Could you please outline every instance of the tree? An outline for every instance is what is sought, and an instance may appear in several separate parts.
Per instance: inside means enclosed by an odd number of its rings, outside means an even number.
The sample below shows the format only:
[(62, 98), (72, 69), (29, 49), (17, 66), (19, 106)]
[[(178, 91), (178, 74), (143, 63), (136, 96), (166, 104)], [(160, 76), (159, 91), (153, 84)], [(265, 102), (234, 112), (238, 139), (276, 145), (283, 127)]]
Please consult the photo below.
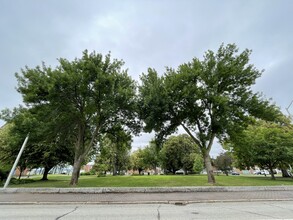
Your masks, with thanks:
[(293, 152), (293, 129), (292, 125), (280, 124), (262, 121), (256, 121), (255, 124), (251, 125), (244, 131), (231, 139), (232, 143), (233, 150), (239, 162), (248, 167), (251, 166), (258, 165), (259, 167), (269, 169), (271, 174), (272, 179), (275, 179), (273, 169), (280, 167), (287, 167), (292, 164)]
[(160, 152), (161, 163), (163, 168), (170, 172), (172, 172), (174, 175), (177, 170), (182, 169), (183, 169), (186, 175), (188, 170), (189, 171), (193, 169), (194, 162), (195, 158), (195, 155), (197, 152), (196, 146), (193, 141), (188, 135), (184, 134), (181, 135), (169, 137), (163, 145), (163, 147)]
[(154, 140), (150, 141), (149, 145), (142, 149), (142, 158), (145, 168), (149, 169), (153, 169), (155, 172), (156, 175), (157, 173), (157, 167), (159, 163), (159, 150), (155, 142), (156, 141), (152, 141)]
[(250, 115), (261, 118), (272, 120), (279, 114), (279, 110), (268, 101), (263, 99), (261, 95), (252, 92), (251, 86), (254, 84), (256, 79), (261, 76), (262, 71), (257, 70), (252, 64), (249, 64), (249, 58), (251, 51), (247, 49), (238, 54), (238, 48), (233, 44), (228, 44), (227, 46), (221, 45), (217, 52), (210, 51), (206, 52), (203, 61), (195, 58), (190, 62), (180, 65), (177, 70), (170, 68), (166, 68), (165, 74), (161, 76), (153, 69), (148, 69), (148, 73), (141, 76), (142, 85), (139, 87), (140, 97), (140, 117), (145, 123), (145, 131), (149, 132), (153, 130), (157, 133), (157, 140), (159, 141), (176, 130), (180, 125), (200, 149), (203, 157), (208, 176), (208, 183), (215, 183), (215, 179), (213, 173), (211, 164), (210, 153), (215, 137), (221, 140), (229, 135), (245, 128), (250, 121)]
[(34, 108), (28, 109), (20, 107), (15, 109), (12, 111), (7, 110), (0, 116), (7, 121), (7, 127), (9, 126), (5, 136), (1, 138), (4, 142), (0, 150), (2, 153), (0, 157), (2, 160), (9, 164), (13, 164), (14, 161), (27, 134), (30, 133), (30, 138), (19, 162), (20, 174), (26, 168), (44, 167), (44, 171), (42, 180), (48, 180), (48, 171), (55, 166), (60, 163), (70, 162), (72, 157), (72, 151), (71, 147), (68, 143), (69, 141), (63, 136), (54, 133), (54, 122), (41, 123), (43, 118), (46, 117), (46, 112), (44, 108), (37, 110)]
[(195, 173), (199, 173), (199, 175), (202, 170), (203, 170), (204, 166), (203, 159), (201, 155), (197, 154), (196, 153), (194, 160), (193, 170)]
[(141, 174), (141, 173), (145, 168), (146, 170), (146, 167), (144, 161), (143, 154), (144, 154), (142, 149), (140, 147), (139, 149), (133, 152), (130, 157), (131, 165), (132, 169), (134, 170), (138, 170), (139, 174), (140, 176)]
[(228, 171), (232, 170), (232, 158), (229, 153), (230, 152), (225, 152), (223, 153), (222, 153), (218, 156), (216, 158), (214, 162), (214, 163), (218, 170), (220, 170), (226, 174), (228, 177)]
[(7, 138), (10, 131), (12, 125), (7, 123), (0, 128), (0, 183), (5, 179), (7, 179), (9, 172), (11, 168), (10, 164), (14, 163), (8, 155), (7, 152), (8, 138)]
[(131, 138), (131, 135), (126, 133), (120, 128), (119, 130), (116, 129), (114, 133), (109, 133), (103, 136), (99, 144), (98, 152), (95, 163), (94, 169), (99, 172), (113, 171), (113, 175), (121, 174), (119, 173), (123, 170), (127, 170), (129, 166), (130, 160)]
[(39, 107), (46, 106), (51, 110), (47, 116), (48, 120), (52, 120), (56, 121), (56, 130), (60, 133), (71, 138), (74, 151), (74, 157), (73, 172), (71, 178), (70, 185), (77, 185), (81, 166), (87, 156), (92, 149), (97, 146), (99, 136), (111, 130), (113, 126), (119, 125), (125, 130), (129, 129), (134, 132), (138, 132), (140, 128), (137, 118), (136, 109), (136, 96), (135, 92), (136, 86), (134, 82), (122, 68), (124, 62), (115, 59), (111, 60), (110, 53), (104, 57), (101, 54), (84, 52), (82, 58), (71, 61), (64, 59), (59, 59), (59, 65), (54, 69), (45, 66), (44, 64), (33, 69), (27, 67), (21, 71), (21, 74), (16, 74), (18, 82), (18, 90), (23, 96), (24, 102), (29, 106), (34, 106)]
[(138, 170), (138, 171), (140, 175), (142, 171), (146, 169), (152, 169), (156, 172), (154, 173), (157, 174), (157, 167), (159, 163), (159, 150), (156, 145), (155, 140), (154, 142), (153, 140), (149, 142), (149, 145), (143, 148), (140, 148), (132, 153), (131, 156), (131, 168), (134, 170)]

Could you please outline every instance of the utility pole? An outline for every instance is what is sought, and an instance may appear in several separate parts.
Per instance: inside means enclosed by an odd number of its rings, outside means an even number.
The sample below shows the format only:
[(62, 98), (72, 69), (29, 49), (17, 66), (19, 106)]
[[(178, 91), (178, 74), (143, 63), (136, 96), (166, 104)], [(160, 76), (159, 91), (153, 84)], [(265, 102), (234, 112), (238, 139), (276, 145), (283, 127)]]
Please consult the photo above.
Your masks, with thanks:
[(29, 134), (28, 134), (24, 141), (22, 146), (16, 159), (11, 170), (7, 179), (3, 188), (4, 188), (5, 190), (8, 185), (15, 170), (21, 156), (28, 140), (29, 136)]

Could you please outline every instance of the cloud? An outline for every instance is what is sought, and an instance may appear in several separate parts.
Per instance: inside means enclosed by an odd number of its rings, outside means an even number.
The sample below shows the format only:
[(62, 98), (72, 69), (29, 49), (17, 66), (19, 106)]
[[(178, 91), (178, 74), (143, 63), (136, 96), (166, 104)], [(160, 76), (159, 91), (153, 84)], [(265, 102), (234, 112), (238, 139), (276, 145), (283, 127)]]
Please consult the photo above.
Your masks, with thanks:
[[(125, 60), (125, 66), (134, 79), (139, 80), (139, 75), (150, 67), (157, 69), (162, 75), (166, 66), (175, 67), (189, 61), (194, 57), (202, 58), (206, 50), (216, 50), (221, 43), (236, 43), (241, 50), (247, 48), (252, 49), (251, 62), (259, 69), (265, 69), (263, 76), (258, 80), (254, 89), (264, 93), (267, 97), (271, 97), (283, 109), (288, 106), (292, 99), (292, 72), (293, 28), (292, 24), (293, 16), (292, 10), (293, 2), (289, 0), (280, 1), (270, 0), (248, 1), (232, 0), (224, 0), (198, 1), (184, 0), (180, 1), (170, 0), (154, 1), (156, 0), (140, 1), (129, 0), (121, 1), (99, 1), (89, 0), (85, 2), (74, 0), (60, 0), (41, 1), (31, 0), (25, 1), (17, 0), (12, 2), (3, 0), (0, 4), (0, 24), (1, 28), (0, 55), (0, 109), (7, 107), (11, 108), (21, 104), (21, 97), (15, 90), (17, 84), (14, 74), (26, 65), (30, 67), (34, 67), (44, 61), (49, 65), (55, 66), (58, 58), (63, 57), (71, 60), (80, 56), (84, 49), (93, 50), (105, 54), (111, 51), (112, 57)], [(148, 142), (144, 139), (138, 139), (136, 144)]]

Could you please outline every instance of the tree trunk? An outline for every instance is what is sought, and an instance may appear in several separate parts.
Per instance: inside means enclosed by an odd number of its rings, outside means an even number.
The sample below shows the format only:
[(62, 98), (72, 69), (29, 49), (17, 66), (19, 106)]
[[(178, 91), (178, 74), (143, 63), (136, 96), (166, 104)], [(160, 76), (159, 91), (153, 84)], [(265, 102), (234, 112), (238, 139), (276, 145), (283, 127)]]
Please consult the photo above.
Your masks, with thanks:
[(82, 161), (83, 161), (83, 157), (80, 155), (77, 160), (74, 161), (73, 171), (72, 174), (70, 184), (72, 186), (76, 186), (78, 184), (78, 180), (80, 172)]
[(40, 180), (45, 181), (49, 180), (48, 179), (48, 174), (50, 170), (52, 167), (45, 167), (42, 179)]
[(18, 180), (20, 180), (23, 172), (25, 169), (25, 167), (19, 166), (19, 173), (20, 171), (18, 178)]
[(211, 160), (208, 152), (206, 152), (203, 154), (204, 160), (204, 162), (208, 177), (208, 183), (215, 184), (216, 180), (215, 182), (215, 178), (214, 176), (212, 167), (211, 162)]
[(269, 167), (269, 169), (271, 173), (271, 179), (274, 180), (275, 180), (274, 171), (273, 173), (273, 168), (271, 167)]
[(174, 168), (172, 168), (172, 172), (174, 176), (176, 173), (176, 169)]
[(117, 174), (117, 167), (115, 163), (113, 165), (113, 176), (116, 176)]
[(20, 180), (22, 175), (22, 172), (21, 169), (18, 177), (18, 180)]
[(282, 177), (286, 178), (290, 178), (291, 176), (287, 169), (281, 169), (282, 173)]
[(184, 169), (184, 175), (188, 175), (188, 173), (186, 169)]
[(156, 164), (153, 168), (154, 170), (154, 175), (157, 175), (158, 173)]

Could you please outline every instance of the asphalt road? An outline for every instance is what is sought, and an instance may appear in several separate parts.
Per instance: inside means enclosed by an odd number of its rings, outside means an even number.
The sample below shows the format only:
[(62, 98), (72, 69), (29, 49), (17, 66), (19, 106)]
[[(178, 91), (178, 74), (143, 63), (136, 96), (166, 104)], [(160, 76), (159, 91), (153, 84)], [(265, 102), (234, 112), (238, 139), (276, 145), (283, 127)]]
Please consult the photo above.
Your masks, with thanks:
[(184, 205), (164, 204), (95, 204), (87, 205), (83, 204), (57, 205), (52, 204), (50, 205), (39, 204), (33, 205), (0, 205), (0, 219), (10, 220), (13, 219), (28, 219), (32, 220), (37, 219), (47, 220), (85, 219), (89, 220), (94, 219), (104, 219), (111, 220), (117, 219), (121, 220), (132, 219), (154, 219), (161, 220), (166, 219), (170, 220), (175, 219), (235, 219), (239, 220), (258, 219), (293, 219), (293, 201), (272, 201), (262, 202), (241, 202), (197, 203)]

